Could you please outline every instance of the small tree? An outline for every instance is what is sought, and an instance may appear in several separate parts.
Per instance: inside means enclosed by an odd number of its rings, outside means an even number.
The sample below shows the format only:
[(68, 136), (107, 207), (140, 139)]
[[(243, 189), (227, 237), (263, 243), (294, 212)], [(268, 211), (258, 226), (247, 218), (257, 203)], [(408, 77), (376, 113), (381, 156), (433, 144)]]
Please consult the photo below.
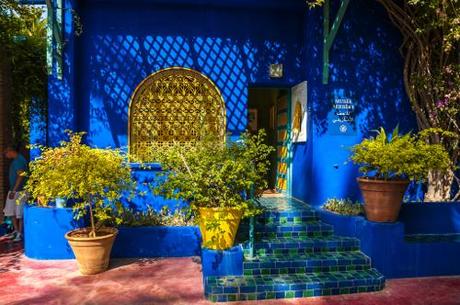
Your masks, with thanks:
[[(43, 205), (47, 205), (49, 201), (58, 198), (71, 199), (74, 203), (73, 207), (77, 218), (81, 217), (89, 211), (91, 226), (90, 238), (96, 236), (98, 228), (96, 221), (100, 224), (109, 219), (113, 221), (112, 216), (120, 213), (113, 213), (113, 209), (118, 210), (123, 209), (120, 200), (124, 191), (131, 190), (134, 184), (131, 178), (130, 170), (125, 157), (119, 150), (92, 148), (82, 143), (83, 133), (69, 133), (70, 140), (61, 142), (60, 146), (53, 148), (41, 147), (42, 153), (40, 157), (30, 163), (30, 172), (25, 189), (31, 194), (32, 200), (37, 200)], [(116, 222), (122, 219), (115, 219)]]

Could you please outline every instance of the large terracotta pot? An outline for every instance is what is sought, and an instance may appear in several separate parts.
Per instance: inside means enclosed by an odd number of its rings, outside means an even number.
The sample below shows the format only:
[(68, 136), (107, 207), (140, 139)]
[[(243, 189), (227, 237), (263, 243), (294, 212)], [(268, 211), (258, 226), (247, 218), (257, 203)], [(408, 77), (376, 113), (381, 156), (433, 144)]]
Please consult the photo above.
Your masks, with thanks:
[(230, 248), (233, 246), (235, 238), (243, 213), (240, 209), (226, 208), (207, 208), (201, 207), (199, 210), (199, 226), (202, 237), (202, 243), (205, 248), (216, 250), (225, 250)]
[(91, 275), (103, 272), (108, 269), (108, 268), (112, 246), (118, 232), (118, 230), (114, 228), (102, 228), (98, 230), (96, 237), (88, 237), (88, 233), (90, 232), (91, 228), (84, 228), (71, 231), (66, 234), (65, 237), (68, 241), (75, 255), (80, 272), (84, 275)]
[(360, 178), (357, 179), (364, 199), (364, 207), (367, 219), (371, 221), (380, 222), (393, 222), (397, 220), (404, 194), (409, 183), (409, 180), (380, 180)]

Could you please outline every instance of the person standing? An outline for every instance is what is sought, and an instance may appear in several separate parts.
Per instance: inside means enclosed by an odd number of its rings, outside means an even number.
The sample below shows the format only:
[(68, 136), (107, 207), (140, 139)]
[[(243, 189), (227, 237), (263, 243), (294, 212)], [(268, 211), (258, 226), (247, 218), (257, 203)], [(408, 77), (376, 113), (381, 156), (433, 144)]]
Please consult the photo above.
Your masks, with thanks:
[(4, 216), (13, 218), (12, 220), (14, 231), (6, 236), (14, 241), (22, 241), (23, 221), (23, 205), (28, 198), (23, 190), (26, 179), (26, 175), (28, 168), (28, 163), (25, 157), (20, 153), (18, 148), (13, 145), (7, 145), (5, 152), (5, 156), (12, 161), (9, 168), (9, 190), (4, 210)]

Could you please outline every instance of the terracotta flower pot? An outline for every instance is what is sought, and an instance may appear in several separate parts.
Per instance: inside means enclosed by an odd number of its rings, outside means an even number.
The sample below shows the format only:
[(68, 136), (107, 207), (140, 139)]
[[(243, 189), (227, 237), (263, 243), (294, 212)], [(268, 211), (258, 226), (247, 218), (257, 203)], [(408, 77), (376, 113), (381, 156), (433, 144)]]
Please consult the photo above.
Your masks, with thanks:
[(96, 237), (88, 237), (88, 234), (91, 230), (91, 228), (84, 228), (71, 231), (66, 234), (65, 237), (68, 241), (75, 255), (80, 272), (84, 275), (91, 275), (103, 272), (108, 269), (108, 268), (112, 246), (118, 232), (118, 230), (114, 228), (103, 228), (98, 230)]
[(375, 180), (373, 179), (357, 178), (364, 200), (364, 207), (367, 219), (371, 221), (380, 222), (393, 222), (397, 220), (404, 194), (409, 183), (409, 180)]

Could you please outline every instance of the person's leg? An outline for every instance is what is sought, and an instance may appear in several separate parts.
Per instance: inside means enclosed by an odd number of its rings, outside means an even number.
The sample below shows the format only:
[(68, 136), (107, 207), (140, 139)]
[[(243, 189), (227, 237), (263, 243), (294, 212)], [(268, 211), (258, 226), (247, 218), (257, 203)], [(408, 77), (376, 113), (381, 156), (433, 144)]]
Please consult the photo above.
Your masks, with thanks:
[(18, 229), (20, 229), (19, 226), (19, 222), (20, 218), (19, 220), (16, 216), (12, 216), (13, 227), (15, 232), (22, 232)]
[(23, 234), (23, 218), (19, 218), (17, 219), (18, 221), (18, 230), (19, 228), (18, 232), (22, 234)]

